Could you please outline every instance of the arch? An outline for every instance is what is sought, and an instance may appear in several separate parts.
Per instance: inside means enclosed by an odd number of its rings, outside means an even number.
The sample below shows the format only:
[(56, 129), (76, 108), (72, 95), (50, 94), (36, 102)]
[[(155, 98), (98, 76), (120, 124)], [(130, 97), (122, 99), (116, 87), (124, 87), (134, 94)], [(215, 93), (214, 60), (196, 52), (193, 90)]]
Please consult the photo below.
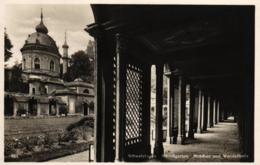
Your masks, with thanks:
[(32, 94), (35, 94), (35, 88), (32, 88)]
[(84, 102), (83, 104), (84, 116), (90, 115), (89, 114), (89, 107), (88, 103)]
[(54, 71), (54, 61), (52, 59), (50, 62), (50, 71)]
[(36, 116), (37, 114), (37, 108), (38, 104), (37, 106), (37, 100), (33, 98), (32, 97), (29, 101), (29, 114), (32, 116)]
[(50, 100), (49, 101), (49, 115), (52, 115), (53, 116), (57, 114), (57, 104), (56, 100), (52, 99)]
[(40, 59), (39, 58), (35, 58), (34, 61), (34, 68), (36, 69), (40, 69)]
[(26, 69), (26, 59), (24, 57), (23, 62), (23, 68)]
[(12, 116), (13, 114), (14, 105), (13, 107), (14, 102), (13, 98), (8, 95), (8, 96), (5, 97), (4, 104), (4, 115), (7, 116)]
[(83, 93), (89, 94), (89, 90), (88, 89), (84, 89)]

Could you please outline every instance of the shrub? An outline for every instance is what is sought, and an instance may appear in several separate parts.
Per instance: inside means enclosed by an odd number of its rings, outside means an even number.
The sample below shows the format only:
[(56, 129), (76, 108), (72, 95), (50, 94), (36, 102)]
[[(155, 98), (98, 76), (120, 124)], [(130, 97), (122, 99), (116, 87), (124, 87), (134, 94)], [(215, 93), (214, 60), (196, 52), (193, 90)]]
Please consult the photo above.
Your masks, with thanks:
[(5, 156), (10, 155), (15, 153), (15, 141), (12, 139), (7, 139), (9, 140), (5, 140), (4, 145), (5, 145), (4, 150), (4, 154)]
[(90, 140), (93, 135), (94, 119), (91, 117), (85, 117), (75, 123), (70, 124), (66, 129), (66, 131), (61, 139), (61, 141), (66, 141), (66, 142), (70, 141), (85, 140)]

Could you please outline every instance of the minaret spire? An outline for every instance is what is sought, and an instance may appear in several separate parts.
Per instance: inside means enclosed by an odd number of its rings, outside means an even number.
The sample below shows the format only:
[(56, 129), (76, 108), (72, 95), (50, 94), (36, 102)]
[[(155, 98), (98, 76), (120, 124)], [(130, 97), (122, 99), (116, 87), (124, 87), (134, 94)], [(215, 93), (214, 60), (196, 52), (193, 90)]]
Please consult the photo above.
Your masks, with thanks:
[(69, 47), (67, 43), (67, 31), (65, 31), (65, 35), (64, 38), (65, 40), (63, 45), (62, 46), (63, 50), (63, 54), (62, 58), (63, 62), (63, 74), (67, 73), (68, 69), (69, 58), (68, 57), (68, 49)]
[(64, 41), (63, 48), (67, 49), (69, 47), (67, 43), (67, 31), (65, 31)]
[(67, 31), (65, 31), (65, 40), (64, 45), (67, 45)]
[(42, 7), (41, 10), (41, 22), (43, 22), (43, 18)]

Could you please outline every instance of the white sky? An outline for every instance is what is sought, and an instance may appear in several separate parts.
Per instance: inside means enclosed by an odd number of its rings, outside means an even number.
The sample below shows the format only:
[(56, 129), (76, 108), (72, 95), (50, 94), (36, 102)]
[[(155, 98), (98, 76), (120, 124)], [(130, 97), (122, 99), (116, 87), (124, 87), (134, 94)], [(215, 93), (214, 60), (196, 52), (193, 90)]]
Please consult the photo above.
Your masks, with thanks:
[(7, 33), (13, 45), (12, 51), (14, 56), (7, 62), (7, 66), (12, 66), (16, 61), (21, 62), (22, 56), (20, 50), (24, 44), (29, 34), (35, 32), (35, 27), (39, 24), (40, 20), (40, 12), (42, 7), (43, 13), (43, 20), (46, 27), (48, 28), (49, 32), (48, 34), (55, 40), (61, 54), (62, 52), (62, 45), (64, 42), (64, 34), (67, 30), (67, 42), (69, 46), (69, 55), (79, 50), (85, 50), (89, 39), (94, 40), (84, 30), (85, 26), (94, 22), (92, 11), (90, 5), (84, 4), (71, 4), (69, 5), (59, 4), (9, 4), (5, 6), (5, 26), (7, 29)]

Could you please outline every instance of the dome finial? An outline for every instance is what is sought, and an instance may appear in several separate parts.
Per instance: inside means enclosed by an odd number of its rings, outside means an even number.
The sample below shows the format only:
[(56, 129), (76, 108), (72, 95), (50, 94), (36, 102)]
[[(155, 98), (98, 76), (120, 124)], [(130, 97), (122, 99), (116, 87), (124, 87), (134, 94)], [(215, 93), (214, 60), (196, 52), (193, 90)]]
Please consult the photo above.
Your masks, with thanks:
[(41, 10), (41, 22), (43, 22), (43, 18), (42, 7)]
[(36, 26), (36, 31), (39, 32), (47, 34), (48, 33), (48, 29), (47, 28), (43, 23), (43, 18), (42, 7), (41, 10), (41, 16), (40, 14), (41, 19), (40, 24)]

